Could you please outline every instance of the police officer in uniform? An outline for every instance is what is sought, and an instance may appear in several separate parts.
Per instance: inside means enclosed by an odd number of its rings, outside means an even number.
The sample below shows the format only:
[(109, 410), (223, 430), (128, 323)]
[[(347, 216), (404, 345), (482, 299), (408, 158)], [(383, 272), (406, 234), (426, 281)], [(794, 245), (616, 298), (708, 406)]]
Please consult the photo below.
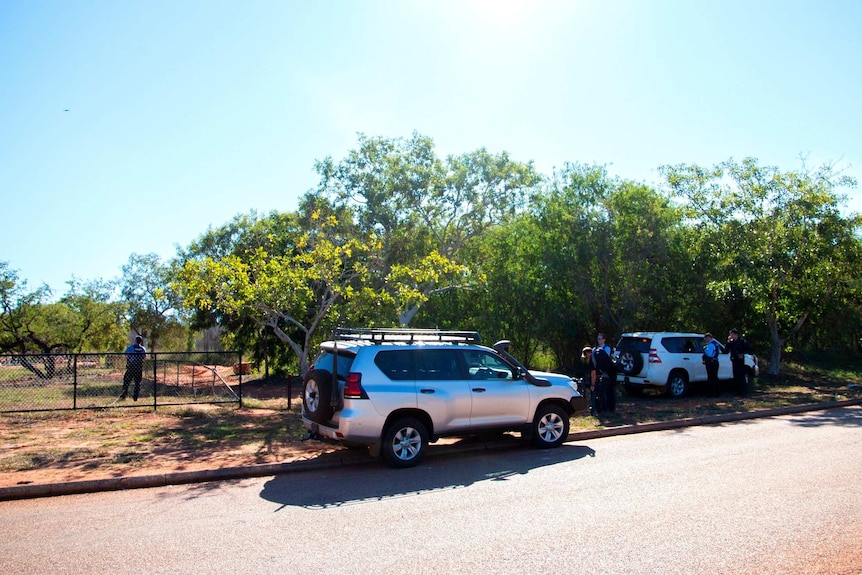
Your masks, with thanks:
[[(581, 357), (575, 371), (575, 379), (578, 385), (578, 391), (585, 397), (587, 397), (587, 391), (591, 386), (592, 358), (592, 347), (586, 346), (581, 350)], [(590, 414), (594, 415), (594, 407), (592, 398), (590, 398)]]
[(747, 385), (746, 369), (744, 359), (745, 354), (751, 353), (751, 348), (747, 341), (739, 336), (738, 330), (732, 329), (729, 334), (727, 346), (732, 364), (733, 376), (735, 386), (738, 393), (744, 395), (748, 392)]
[(126, 399), (130, 383), (134, 380), (133, 400), (137, 401), (139, 396), (142, 377), (143, 363), (146, 356), (146, 350), (143, 344), (143, 339), (140, 335), (135, 337), (135, 343), (128, 346), (125, 351), (127, 359), (127, 365), (123, 380), (123, 385), (122, 392), (119, 399)]
[(720, 385), (718, 377), (719, 363), (718, 357), (719, 351), (718, 343), (714, 339), (711, 333), (706, 333), (704, 337), (705, 343), (703, 353), (703, 362), (705, 366), (707, 375), (707, 380), (713, 396), (718, 397), (720, 394)]
[(616, 371), (612, 356), (612, 348), (606, 344), (604, 333), (598, 333), (597, 338), (597, 345), (592, 352), (591, 393), (597, 398), (594, 405), (596, 413), (607, 411), (614, 412), (616, 401)]

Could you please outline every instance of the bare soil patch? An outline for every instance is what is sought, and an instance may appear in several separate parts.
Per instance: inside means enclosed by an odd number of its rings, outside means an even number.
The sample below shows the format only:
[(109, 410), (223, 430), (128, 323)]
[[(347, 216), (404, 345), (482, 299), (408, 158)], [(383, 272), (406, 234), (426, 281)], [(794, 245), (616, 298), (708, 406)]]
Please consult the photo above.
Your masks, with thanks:
[(288, 407), (288, 384), (283, 380), (264, 383), (256, 382), (242, 385), (246, 407), (197, 405), (186, 407), (161, 408), (156, 412), (145, 406), (123, 409), (90, 410), (1, 414), (0, 426), (0, 487), (122, 477), (284, 462), (310, 458), (341, 448), (315, 440), (302, 441), (305, 433), (300, 424), (298, 389), (291, 389), (292, 396)]

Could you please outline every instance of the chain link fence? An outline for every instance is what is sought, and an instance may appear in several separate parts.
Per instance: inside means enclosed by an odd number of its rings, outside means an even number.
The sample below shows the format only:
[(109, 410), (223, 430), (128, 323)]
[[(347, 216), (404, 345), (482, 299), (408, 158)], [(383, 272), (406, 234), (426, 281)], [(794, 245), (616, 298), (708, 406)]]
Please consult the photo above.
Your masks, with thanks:
[[(138, 407), (151, 407), (205, 403), (235, 403), (242, 407), (242, 378), (248, 367), (238, 352), (165, 352), (147, 354), (146, 359), (134, 367), (124, 353), (34, 354), (22, 355), (0, 355), (0, 412), (38, 411)], [(135, 394), (138, 377), (141, 381)]]

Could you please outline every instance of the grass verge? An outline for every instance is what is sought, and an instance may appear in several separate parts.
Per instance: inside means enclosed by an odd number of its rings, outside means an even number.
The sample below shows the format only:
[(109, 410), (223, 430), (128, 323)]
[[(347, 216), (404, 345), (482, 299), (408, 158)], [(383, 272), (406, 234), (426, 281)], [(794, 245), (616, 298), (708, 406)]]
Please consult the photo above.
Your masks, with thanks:
[[(224, 466), (274, 462), (322, 448), (313, 441), (303, 443), (304, 430), (301, 424), (298, 389), (292, 388), (292, 402), (287, 399), (288, 386), (283, 382), (266, 382), (244, 388), (244, 407), (211, 406), (165, 407), (155, 412), (147, 408), (18, 413), (0, 415), (0, 475), (22, 472), (33, 474), (62, 472), (71, 478), (85, 477), (94, 470), (104, 474), (122, 475), (160, 467), (181, 469), (194, 463)], [(743, 397), (727, 392), (716, 398), (696, 393), (681, 399), (670, 399), (649, 392), (637, 398), (621, 393), (615, 413), (572, 417), (573, 432), (833, 401), (862, 398), (862, 364), (841, 364), (837, 367), (787, 361), (779, 378), (763, 376), (758, 379), (750, 395)]]

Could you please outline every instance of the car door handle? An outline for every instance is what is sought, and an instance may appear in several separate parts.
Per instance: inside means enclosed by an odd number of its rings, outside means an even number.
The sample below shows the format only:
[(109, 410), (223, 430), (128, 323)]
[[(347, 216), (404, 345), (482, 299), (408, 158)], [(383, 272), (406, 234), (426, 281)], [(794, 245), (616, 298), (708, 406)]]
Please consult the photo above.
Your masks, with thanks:
[(435, 390), (430, 388), (424, 388), (420, 389), (420, 392), (424, 394), (431, 394), (435, 393)]
[(486, 390), (486, 388), (482, 387), (475, 387), (471, 389), (473, 390), (471, 391), (479, 393), (487, 391)]

